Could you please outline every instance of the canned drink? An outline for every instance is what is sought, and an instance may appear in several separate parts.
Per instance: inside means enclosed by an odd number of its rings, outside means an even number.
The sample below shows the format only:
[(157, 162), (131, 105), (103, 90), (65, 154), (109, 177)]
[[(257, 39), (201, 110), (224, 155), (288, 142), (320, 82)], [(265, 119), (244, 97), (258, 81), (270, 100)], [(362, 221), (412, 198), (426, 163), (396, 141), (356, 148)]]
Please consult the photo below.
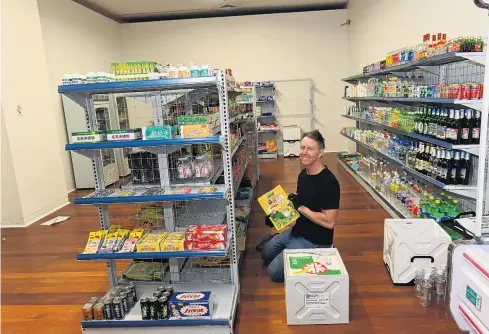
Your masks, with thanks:
[(149, 320), (151, 319), (150, 315), (149, 302), (149, 298), (145, 297), (144, 297), (140, 300), (142, 319), (145, 320)]
[(470, 99), (471, 97), (471, 85), (469, 84), (462, 84), (461, 87), (461, 99)]
[(160, 286), (157, 288), (157, 292), (158, 291), (163, 293), (165, 291), (165, 287), (164, 286)]
[(130, 307), (129, 301), (128, 294), (124, 292), (123, 292), (120, 294), (121, 304), (124, 315), (129, 313)]
[(165, 291), (170, 293), (170, 295), (172, 295), (174, 291), (174, 289), (172, 285), (169, 285), (165, 287)]
[(97, 304), (93, 306), (93, 310), (94, 320), (104, 320), (104, 304), (102, 303), (97, 303)]
[(133, 303), (136, 303), (137, 301), (137, 294), (136, 285), (132, 282), (129, 283), (129, 287), (131, 290), (131, 294), (133, 301)]
[(435, 89), (436, 91), (435, 85), (429, 85), (427, 89), (427, 92), (426, 97), (429, 98), (434, 98), (435, 96)]
[(470, 92), (470, 99), (479, 99), (480, 94), (479, 91), (480, 88), (479, 84), (474, 83), (474, 84), (471, 85)]
[(169, 301), (172, 294), (168, 291), (165, 291), (164, 293), (163, 291), (162, 297), (166, 297)]
[(124, 316), (124, 314), (122, 304), (122, 299), (119, 297), (115, 297), (117, 298), (114, 298), (113, 302), (114, 318), (117, 320), (122, 320)]
[(453, 98), (456, 99), (462, 99), (462, 85), (458, 84), (454, 84), (454, 94)]
[(477, 98), (482, 99), (483, 99), (484, 84), (482, 83), (480, 83), (478, 84), (479, 88), (479, 97)]
[(89, 321), (93, 320), (93, 304), (89, 303), (87, 303), (83, 305), (82, 310), (83, 317), (83, 321)]
[(99, 298), (97, 297), (91, 297), (88, 302), (89, 303), (93, 304), (94, 305), (98, 303), (99, 302)]
[(158, 315), (159, 320), (169, 319), (168, 299), (166, 297), (162, 297), (158, 299), (158, 311), (159, 317)]
[(109, 297), (110, 298), (105, 298), (102, 302), (104, 305), (104, 316), (105, 320), (113, 320), (114, 318), (114, 312), (113, 299)]
[(153, 293), (153, 297), (157, 297), (158, 298), (162, 297), (162, 293), (161, 291), (157, 291)]
[(149, 298), (149, 312), (151, 320), (158, 320), (158, 298), (154, 297), (150, 297), (152, 298)]

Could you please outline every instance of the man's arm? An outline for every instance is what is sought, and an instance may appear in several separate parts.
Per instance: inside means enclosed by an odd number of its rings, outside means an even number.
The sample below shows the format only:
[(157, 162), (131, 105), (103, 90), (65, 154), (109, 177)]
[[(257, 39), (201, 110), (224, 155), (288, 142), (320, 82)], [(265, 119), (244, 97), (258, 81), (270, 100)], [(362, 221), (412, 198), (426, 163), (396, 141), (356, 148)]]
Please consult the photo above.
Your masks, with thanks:
[(339, 213), (339, 209), (333, 209), (323, 210), (320, 212), (315, 212), (304, 206), (300, 206), (298, 209), (299, 212), (308, 218), (315, 223), (323, 227), (330, 229), (334, 229), (335, 226), (338, 219)]

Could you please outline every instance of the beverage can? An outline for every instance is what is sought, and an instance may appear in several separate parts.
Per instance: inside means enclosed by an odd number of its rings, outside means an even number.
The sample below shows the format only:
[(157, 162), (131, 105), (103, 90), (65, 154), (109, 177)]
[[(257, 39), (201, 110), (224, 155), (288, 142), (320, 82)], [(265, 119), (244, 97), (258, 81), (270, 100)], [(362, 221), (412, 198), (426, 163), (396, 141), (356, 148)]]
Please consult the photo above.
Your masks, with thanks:
[(482, 83), (480, 83), (478, 84), (479, 88), (479, 95), (478, 99), (482, 99), (483, 97), (484, 84)]
[(425, 97), (430, 98), (435, 98), (435, 89), (436, 91), (435, 85), (429, 85), (427, 91), (427, 96)]
[(97, 303), (97, 304), (93, 306), (93, 310), (94, 320), (104, 320), (104, 304), (102, 303)]
[(454, 89), (453, 92), (454, 92), (453, 99), (458, 99), (458, 100), (462, 99), (462, 88), (460, 84), (453, 84)]
[(470, 85), (470, 99), (479, 99), (479, 91), (480, 87), (479, 84), (475, 83)]
[(149, 305), (149, 299), (148, 297), (144, 297), (140, 300), (142, 319), (145, 320), (149, 320), (151, 319)]
[(471, 97), (471, 85), (469, 84), (462, 84), (461, 87), (461, 99), (470, 99)]
[(93, 306), (91, 303), (87, 303), (82, 307), (83, 321), (89, 321), (93, 320)]

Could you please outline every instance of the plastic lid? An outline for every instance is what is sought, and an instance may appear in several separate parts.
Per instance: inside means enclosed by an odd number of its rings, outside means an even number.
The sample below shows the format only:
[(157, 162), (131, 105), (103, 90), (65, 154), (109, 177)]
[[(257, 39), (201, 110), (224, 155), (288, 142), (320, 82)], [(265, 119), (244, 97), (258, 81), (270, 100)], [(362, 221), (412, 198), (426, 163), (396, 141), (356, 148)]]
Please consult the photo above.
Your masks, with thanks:
[(440, 204), (441, 202), (438, 198), (435, 202), (436, 204)]
[(434, 200), (434, 196), (432, 194), (429, 198), (430, 200)]
[(456, 200), (453, 200), (454, 205), (455, 204), (458, 204), (459, 201), (455, 199)]

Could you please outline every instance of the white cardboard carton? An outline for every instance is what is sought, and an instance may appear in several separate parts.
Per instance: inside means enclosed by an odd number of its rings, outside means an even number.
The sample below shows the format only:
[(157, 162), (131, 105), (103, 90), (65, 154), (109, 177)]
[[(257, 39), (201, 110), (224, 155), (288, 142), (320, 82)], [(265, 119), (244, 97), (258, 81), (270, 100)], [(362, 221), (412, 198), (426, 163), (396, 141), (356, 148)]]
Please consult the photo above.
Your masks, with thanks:
[(299, 126), (295, 125), (291, 125), (287, 126), (282, 126), (282, 129), (283, 141), (290, 141), (301, 140), (303, 133), (302, 129)]
[(349, 323), (349, 276), (338, 250), (334, 248), (313, 249), (285, 250), (284, 255), (285, 286), (287, 321), (288, 325), (332, 324)]
[(432, 219), (385, 219), (384, 226), (384, 242), (383, 259), (394, 284), (410, 284), (415, 277), (416, 269), (429, 267), (433, 262), (438, 269), (442, 264), (447, 265), (448, 247), (451, 242), (450, 236)]

